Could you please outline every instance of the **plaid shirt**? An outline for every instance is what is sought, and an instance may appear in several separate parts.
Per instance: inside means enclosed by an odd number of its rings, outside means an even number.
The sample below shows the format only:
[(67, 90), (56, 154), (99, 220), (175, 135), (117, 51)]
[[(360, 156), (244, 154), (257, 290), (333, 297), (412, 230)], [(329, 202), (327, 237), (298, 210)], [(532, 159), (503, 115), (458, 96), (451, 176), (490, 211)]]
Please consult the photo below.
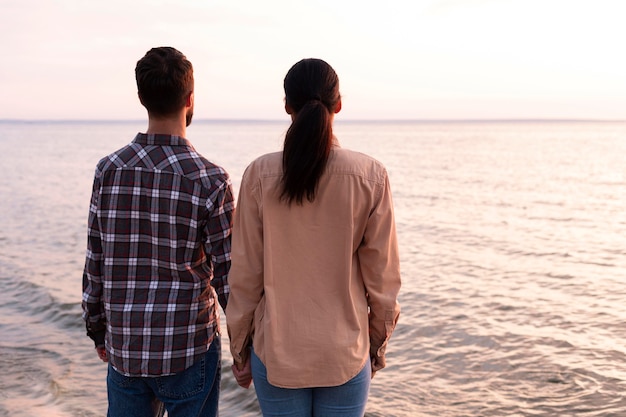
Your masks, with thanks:
[(219, 328), (219, 314), (216, 297), (224, 310), (229, 296), (228, 273), (230, 265), (230, 238), (234, 205), (231, 182), (227, 173), (198, 154), (189, 142), (182, 137), (166, 135), (149, 135), (139, 133), (130, 144), (100, 161), (96, 169), (88, 221), (88, 243), (83, 280), (83, 317), (86, 322), (88, 335), (99, 345), (105, 343), (109, 360), (116, 370), (127, 376), (161, 376), (174, 374), (186, 369), (205, 353)]

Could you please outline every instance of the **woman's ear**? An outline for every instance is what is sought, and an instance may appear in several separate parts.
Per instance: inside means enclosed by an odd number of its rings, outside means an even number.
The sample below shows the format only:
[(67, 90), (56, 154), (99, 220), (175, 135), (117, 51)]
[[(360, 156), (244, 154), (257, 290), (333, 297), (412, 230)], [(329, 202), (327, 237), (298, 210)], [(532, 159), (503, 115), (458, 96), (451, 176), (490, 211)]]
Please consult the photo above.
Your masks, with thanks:
[(336, 106), (335, 105), (334, 113), (338, 113), (340, 112), (342, 107), (342, 102), (340, 98), (339, 100)]
[(285, 104), (285, 109), (286, 113), (291, 115), (292, 113), (293, 115), (293, 109), (287, 104)]

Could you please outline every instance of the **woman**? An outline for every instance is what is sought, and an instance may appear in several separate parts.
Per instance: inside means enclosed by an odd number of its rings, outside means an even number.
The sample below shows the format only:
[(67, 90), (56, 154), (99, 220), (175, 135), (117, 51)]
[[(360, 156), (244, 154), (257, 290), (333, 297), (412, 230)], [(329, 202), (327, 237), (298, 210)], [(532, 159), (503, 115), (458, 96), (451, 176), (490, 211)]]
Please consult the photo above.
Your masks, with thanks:
[(364, 416), (371, 376), (385, 365), (385, 349), (401, 310), (397, 301), (400, 284), (399, 260), (391, 194), (386, 170), (381, 163), (365, 155), (340, 148), (332, 129), (334, 114), (341, 110), (338, 76), (327, 63), (318, 59), (303, 59), (290, 69), (284, 80), (286, 112), (291, 115), (292, 123), (286, 134), (283, 151), (265, 155), (252, 162), (243, 175), (233, 227), (231, 268), (229, 276), (230, 296), (226, 311), (227, 324), (234, 361), (233, 370), (239, 385), (247, 388), (253, 379), (263, 416)]

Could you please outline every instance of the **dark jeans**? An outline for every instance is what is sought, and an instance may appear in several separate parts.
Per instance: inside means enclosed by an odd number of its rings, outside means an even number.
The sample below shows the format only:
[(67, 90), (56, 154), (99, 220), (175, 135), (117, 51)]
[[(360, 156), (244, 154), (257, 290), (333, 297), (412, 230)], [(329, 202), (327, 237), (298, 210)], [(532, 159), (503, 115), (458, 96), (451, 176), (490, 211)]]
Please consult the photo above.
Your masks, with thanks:
[(164, 412), (163, 407), (168, 413), (168, 417), (217, 417), (221, 371), (221, 338), (216, 335), (206, 355), (199, 360), (189, 368), (179, 374), (161, 377), (127, 377), (117, 372), (109, 364), (107, 384), (109, 407), (107, 417), (149, 417), (162, 416)]

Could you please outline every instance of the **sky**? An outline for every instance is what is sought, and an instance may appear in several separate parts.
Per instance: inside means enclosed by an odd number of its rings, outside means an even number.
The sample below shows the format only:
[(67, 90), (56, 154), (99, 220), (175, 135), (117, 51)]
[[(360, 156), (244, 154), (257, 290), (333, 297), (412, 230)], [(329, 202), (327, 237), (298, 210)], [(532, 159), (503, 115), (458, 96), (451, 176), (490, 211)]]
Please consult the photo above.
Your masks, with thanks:
[(137, 98), (134, 71), (135, 63), (153, 46), (173, 46), (185, 54), (195, 67), (195, 119), (285, 119), (282, 82), (288, 69), (300, 59), (312, 57), (325, 59), (339, 75), (343, 106), (340, 116), (345, 120), (554, 119), (579, 119), (626, 120), (626, 23), (626, 3), (622, 0), (394, 0), (380, 1), (360, 0), (107, 0), (0, 0), (0, 119), (141, 120), (147, 117)]

